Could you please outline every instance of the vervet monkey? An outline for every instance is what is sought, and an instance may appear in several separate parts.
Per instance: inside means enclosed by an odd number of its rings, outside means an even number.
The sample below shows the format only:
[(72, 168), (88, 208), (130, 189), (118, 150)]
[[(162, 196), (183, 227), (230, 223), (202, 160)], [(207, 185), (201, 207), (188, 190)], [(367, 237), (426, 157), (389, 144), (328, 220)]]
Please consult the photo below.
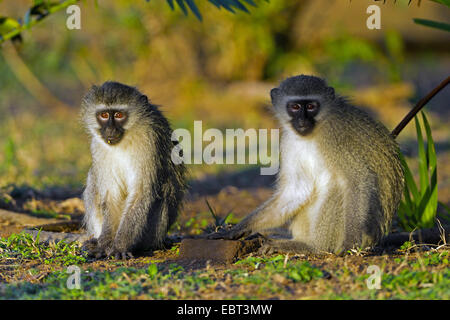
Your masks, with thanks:
[(172, 131), (168, 122), (156, 106), (151, 104), (147, 97), (134, 88), (117, 82), (106, 82), (99, 87), (94, 85), (83, 99), (81, 113), (82, 120), (91, 138), (90, 148), (92, 156), (92, 165), (89, 171), (83, 197), (86, 211), (84, 224), (88, 234), (92, 235), (93, 239), (85, 243), (85, 247), (94, 257), (112, 256), (125, 258), (131, 256), (133, 252), (163, 248), (168, 229), (174, 223), (181, 205), (185, 189), (185, 168), (183, 164), (175, 165), (170, 158), (174, 144), (171, 140)]
[(287, 225), (291, 235), (290, 239), (270, 240), (268, 246), (278, 250), (305, 253), (320, 253), (324, 252), (339, 253), (354, 247), (365, 247), (375, 245), (389, 228), (392, 218), (398, 207), (402, 195), (404, 179), (397, 143), (386, 128), (363, 111), (353, 106), (340, 96), (321, 79), (313, 76), (301, 75), (285, 79), (279, 87), (271, 90), (271, 100), (282, 131), (280, 146), (280, 170), (274, 194), (269, 200), (229, 230), (211, 235), (210, 238), (236, 239), (250, 234)]

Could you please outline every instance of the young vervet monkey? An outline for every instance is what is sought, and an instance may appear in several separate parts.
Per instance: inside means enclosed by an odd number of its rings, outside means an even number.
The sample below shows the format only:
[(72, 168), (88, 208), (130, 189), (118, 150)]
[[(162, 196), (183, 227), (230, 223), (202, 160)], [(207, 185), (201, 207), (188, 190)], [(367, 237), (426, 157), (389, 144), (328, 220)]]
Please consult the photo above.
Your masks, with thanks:
[(171, 159), (171, 152), (174, 144), (171, 140), (172, 131), (167, 120), (157, 108), (148, 101), (147, 97), (134, 88), (117, 82), (105, 82), (101, 87), (93, 86), (83, 99), (81, 113), (82, 120), (91, 138), (92, 165), (89, 171), (83, 198), (86, 210), (84, 224), (88, 234), (94, 237), (84, 245), (89, 253), (95, 257), (112, 256), (125, 258), (131, 256), (133, 252), (163, 248), (167, 231), (177, 217), (185, 190), (185, 165), (175, 165)]
[(337, 95), (332, 87), (328, 87), (324, 80), (313, 76), (300, 75), (284, 80), (279, 87), (271, 90), (271, 99), (282, 130), (280, 149), (281, 164), (276, 189), (271, 198), (230, 230), (209, 236), (213, 238), (235, 239), (254, 233), (287, 225), (292, 237), (287, 240), (271, 240), (268, 245), (270, 248), (305, 253), (317, 253), (326, 252), (339, 253), (354, 247), (365, 247), (373, 245), (385, 234), (397, 209), (402, 195), (404, 179), (397, 144), (386, 128), (363, 111), (349, 104), (344, 98)]

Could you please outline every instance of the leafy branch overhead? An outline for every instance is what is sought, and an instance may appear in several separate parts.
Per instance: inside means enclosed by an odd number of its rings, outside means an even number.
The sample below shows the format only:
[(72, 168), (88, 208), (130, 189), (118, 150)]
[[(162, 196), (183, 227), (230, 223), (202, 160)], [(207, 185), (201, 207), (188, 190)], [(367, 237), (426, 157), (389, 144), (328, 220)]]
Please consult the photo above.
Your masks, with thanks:
[[(219, 9), (223, 8), (233, 13), (237, 10), (243, 11), (249, 13), (248, 9), (246, 7), (243, 3), (256, 7), (256, 3), (252, 0), (207, 0)], [(202, 20), (202, 17), (198, 8), (194, 0), (166, 0), (172, 10), (175, 10), (175, 2), (179, 6), (185, 15), (188, 15), (189, 10), (191, 10), (199, 20)], [(148, 2), (151, 0), (145, 0)]]
[(33, 0), (33, 6), (27, 10), (23, 18), (16, 19), (9, 17), (0, 17), (0, 43), (8, 40), (17, 41), (21, 41), (21, 32), (29, 29), (48, 16), (54, 13), (64, 9), (75, 3), (79, 2), (79, 0), (67, 0), (57, 3), (46, 0)]
[[(26, 12), (23, 17), (17, 19), (10, 17), (0, 16), (0, 43), (8, 40), (17, 41), (21, 41), (21, 35), (22, 31), (30, 29), (45, 18), (54, 13), (62, 10), (76, 3), (80, 2), (80, 0), (64, 0), (57, 2), (46, 0), (34, 0), (32, 5)], [(228, 11), (234, 13), (237, 11), (249, 12), (246, 5), (256, 7), (256, 4), (254, 0), (207, 0), (212, 4), (219, 9), (223, 8)], [(177, 5), (181, 10), (187, 16), (190, 10), (199, 20), (202, 20), (202, 16), (196, 4), (195, 0), (166, 0), (171, 9), (175, 10)], [(150, 2), (150, 0), (145, 1)]]
[[(425, 26), (450, 32), (450, 24), (444, 22), (440, 22), (426, 19), (416, 18), (412, 20), (417, 24), (423, 25)], [(450, 0), (430, 0), (435, 2), (446, 6), (450, 9)]]

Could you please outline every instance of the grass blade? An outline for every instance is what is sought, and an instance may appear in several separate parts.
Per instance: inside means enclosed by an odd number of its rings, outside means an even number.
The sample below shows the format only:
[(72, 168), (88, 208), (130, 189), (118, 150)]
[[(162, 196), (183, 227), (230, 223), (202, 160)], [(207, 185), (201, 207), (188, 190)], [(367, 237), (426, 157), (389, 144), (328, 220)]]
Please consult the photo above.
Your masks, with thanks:
[(450, 0), (431, 0), (437, 3), (443, 4), (449, 7), (450, 7)]
[(174, 7), (174, 5), (173, 0), (166, 0), (172, 10), (176, 9)]
[(411, 192), (413, 200), (418, 199), (420, 198), (419, 191), (413, 177), (413, 175), (407, 164), (406, 160), (402, 154), (400, 152), (399, 157), (400, 155), (400, 160), (404, 169), (405, 179), (405, 186), (407, 186)]
[[(419, 185), (417, 185), (404, 156), (400, 154), (400, 160), (404, 169), (405, 179), (404, 196), (399, 207), (399, 216), (402, 227), (409, 231), (414, 228), (433, 227), (437, 213), (438, 199), (437, 170), (437, 161), (436, 152), (432, 135), (431, 128), (426, 116), (422, 111), (423, 131), (419, 120), (419, 116), (415, 117), (416, 134), (417, 134), (419, 170)], [(424, 135), (426, 135), (426, 148), (425, 146)]]
[(239, 1), (237, 0), (230, 0), (231, 4), (238, 9), (247, 13), (249, 13), (248, 9)]
[(186, 6), (184, 4), (184, 0), (176, 0), (177, 3), (179, 7), (180, 7), (186, 17), (188, 14), (188, 12)]
[(420, 183), (419, 184), (420, 188), (420, 192), (422, 196), (424, 195), (426, 188), (428, 184), (428, 174), (427, 157), (425, 151), (424, 143), (422, 133), (422, 129), (420, 125), (419, 121), (417, 117), (415, 117), (416, 132), (418, 141), (418, 150), (419, 170)]
[(416, 18), (412, 20), (417, 24), (418, 24), (430, 27), (441, 30), (449, 31), (450, 33), (450, 24), (445, 23), (443, 22), (439, 22), (426, 19), (425, 19)]
[(200, 21), (202, 21), (202, 17), (198, 8), (193, 0), (185, 0), (187, 4), (191, 10)]
[(427, 138), (427, 150), (429, 169), (431, 173), (431, 179), (429, 183), (431, 187), (430, 204), (430, 211), (426, 217), (431, 220), (430, 224), (433, 225), (434, 221), (434, 217), (436, 216), (438, 203), (438, 197), (437, 174), (437, 160), (434, 142), (432, 137), (431, 128), (427, 119), (425, 113), (421, 112)]

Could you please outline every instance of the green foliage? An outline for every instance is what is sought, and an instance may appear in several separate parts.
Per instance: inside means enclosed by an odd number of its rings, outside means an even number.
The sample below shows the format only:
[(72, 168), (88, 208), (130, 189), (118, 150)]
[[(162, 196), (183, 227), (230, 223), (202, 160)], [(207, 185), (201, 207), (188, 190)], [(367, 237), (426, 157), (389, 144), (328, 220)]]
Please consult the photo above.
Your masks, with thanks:
[(17, 157), (17, 154), (16, 145), (13, 138), (10, 135), (6, 140), (4, 144), (3, 153), (4, 160), (0, 163), (0, 173), (4, 173), (9, 172), (14, 174), (12, 175), (16, 175), (18, 170), (19, 170), (19, 161)]
[(450, 285), (450, 268), (440, 272), (416, 271), (412, 271), (404, 268), (398, 275), (387, 274), (383, 274), (381, 285), (384, 289), (396, 292), (397, 294), (397, 298), (406, 299), (415, 299), (422, 298), (433, 299), (449, 299), (450, 295), (450, 291), (448, 289)]
[[(382, 273), (381, 290), (368, 290), (366, 284), (368, 276), (363, 269), (349, 268), (345, 265), (328, 273), (312, 265), (308, 262), (294, 257), (290, 259), (282, 255), (271, 257), (248, 257), (225, 269), (208, 267), (189, 271), (176, 263), (169, 263), (149, 259), (148, 265), (140, 267), (131, 267), (129, 262), (123, 262), (108, 260), (101, 263), (101, 267), (87, 264), (81, 265), (81, 289), (67, 289), (67, 281), (70, 274), (63, 268), (52, 268), (49, 273), (35, 264), (26, 273), (40, 279), (38, 284), (23, 281), (0, 284), (0, 299), (193, 299), (217, 294), (234, 299), (270, 298), (279, 296), (288, 297), (295, 292), (303, 292), (308, 288), (320, 289), (324, 295), (312, 296), (316, 298), (353, 299), (358, 298), (368, 299), (405, 298), (449, 299), (448, 287), (450, 283), (448, 264), (449, 250), (433, 250), (425, 253), (413, 253), (401, 256), (389, 265), (396, 271)], [(391, 270), (382, 265), (381, 270)], [(324, 275), (330, 275), (333, 280), (329, 281), (329, 277)], [(136, 263), (142, 265), (143, 259)]]
[(148, 268), (120, 267), (113, 271), (95, 271), (89, 270), (81, 274), (81, 286), (80, 290), (72, 289), (68, 289), (66, 283), (69, 275), (63, 271), (56, 271), (52, 273), (40, 284), (31, 284), (27, 283), (11, 284), (0, 290), (0, 297), (7, 297), (10, 299), (132, 299), (144, 294), (147, 299), (174, 299), (181, 295), (187, 295), (188, 297), (199, 288), (214, 284), (214, 279), (199, 272), (188, 273), (180, 266), (176, 264), (172, 264), (163, 272), (158, 270), (158, 266), (152, 262)]
[(158, 269), (157, 264), (152, 263), (147, 269), (147, 273), (152, 280), (158, 273)]
[(57, 2), (46, 0), (34, 0), (32, 5), (26, 12), (23, 19), (15, 19), (8, 17), (0, 17), (0, 43), (10, 39), (14, 41), (16, 39), (21, 39), (20, 35), (22, 31), (29, 29), (49, 15), (56, 12), (66, 8), (71, 5), (79, 1), (80, 0), (66, 0), (61, 2)]
[[(244, 2), (252, 6), (256, 7), (256, 3), (252, 0), (207, 0), (219, 9), (222, 8), (234, 13), (235, 9), (240, 11), (249, 12), (243, 3)], [(177, 4), (187, 17), (189, 10), (200, 20), (202, 20), (202, 17), (198, 8), (194, 0), (175, 0)], [(172, 10), (175, 10), (174, 0), (168, 0), (166, 0)], [(148, 2), (151, 0), (145, 0)]]
[(263, 279), (268, 276), (270, 277), (276, 274), (280, 275), (295, 282), (308, 282), (314, 279), (322, 278), (324, 274), (321, 270), (313, 266), (308, 262), (305, 261), (301, 262), (296, 262), (288, 261), (284, 255), (279, 255), (269, 258), (255, 257), (251, 256), (243, 260), (237, 261), (234, 265), (241, 265), (252, 266), (256, 269), (261, 269), (263, 276), (257, 275), (249, 279), (267, 281)]
[(405, 241), (401, 246), (399, 250), (403, 251), (407, 251), (413, 247), (413, 243), (410, 241)]
[[(32, 5), (26, 12), (23, 19), (16, 19), (9, 17), (0, 17), (0, 43), (10, 39), (14, 41), (18, 40), (21, 41), (21, 32), (31, 28), (40, 21), (52, 14), (62, 10), (80, 1), (81, 0), (67, 0), (60, 2), (56, 2), (48, 0), (34, 0)], [(233, 13), (237, 10), (249, 12), (247, 8), (243, 3), (256, 7), (256, 3), (252, 0), (207, 0), (219, 9), (223, 8), (228, 11)], [(194, 0), (166, 0), (173, 11), (175, 7), (174, 1), (179, 6), (185, 15), (188, 15), (189, 9), (199, 20), (203, 20), (201, 14)], [(151, 0), (145, 0), (148, 2)]]
[(308, 50), (303, 51), (309, 62), (315, 61), (314, 68), (321, 74), (327, 75), (327, 79), (331, 85), (335, 86), (337, 90), (350, 89), (355, 85), (343, 81), (342, 75), (351, 70), (356, 65), (372, 66), (378, 69), (385, 68), (389, 68), (388, 71), (391, 75), (392, 66), (394, 62), (391, 63), (387, 56), (379, 45), (366, 39), (343, 33), (323, 40), (323, 44), (316, 54), (311, 50), (317, 50), (312, 47)]
[(423, 268), (423, 267), (439, 265), (447, 266), (448, 268), (449, 262), (449, 251), (443, 250), (445, 251), (437, 252), (425, 252), (424, 254), (421, 258), (409, 263), (413, 268), (417, 270)]
[(340, 36), (340, 37), (329, 39), (325, 45), (325, 49), (327, 53), (331, 56), (334, 61), (338, 63), (349, 63), (355, 60), (366, 61), (374, 61), (378, 56), (376, 48), (373, 44), (368, 41), (364, 39), (348, 36)]
[(68, 244), (63, 241), (47, 244), (39, 243), (39, 233), (35, 240), (32, 235), (27, 233), (21, 233), (19, 234), (13, 234), (5, 239), (0, 237), (0, 259), (15, 258), (15, 259), (32, 260), (36, 259), (45, 264), (52, 264), (68, 266), (69, 265), (84, 263), (86, 260), (79, 247), (76, 243)]
[[(426, 19), (416, 18), (412, 20), (417, 24), (423, 25), (429, 27), (450, 32), (450, 24), (444, 22), (440, 22)], [(437, 3), (439, 3), (446, 6), (450, 8), (450, 0), (431, 0)]]
[(442, 22), (439, 22), (431, 20), (425, 19), (416, 18), (412, 20), (417, 24), (418, 24), (434, 28), (450, 32), (450, 24)]
[(385, 43), (389, 58), (389, 69), (388, 69), (391, 81), (396, 82), (400, 82), (402, 79), (401, 71), (401, 67), (404, 62), (404, 45), (402, 37), (400, 33), (392, 30), (386, 32), (385, 39)]
[(214, 220), (214, 229), (216, 229), (219, 227), (225, 227), (231, 217), (232, 213), (231, 211), (226, 214), (223, 218), (218, 215), (212, 207), (207, 199), (205, 197), (205, 201), (208, 207), (209, 211), (212, 216)]
[(446, 6), (450, 7), (450, 0), (430, 0), (441, 4), (447, 5)]
[[(48, 218), (65, 219), (70, 220), (70, 215), (65, 214), (61, 214), (57, 212), (39, 209), (31, 209), (30, 212), (31, 215), (42, 218)], [(27, 209), (25, 205), (24, 209)]]
[(434, 226), (437, 210), (438, 200), (437, 193), (438, 189), (437, 182), (437, 162), (436, 153), (429, 123), (424, 113), (422, 112), (422, 117), (427, 139), (426, 146), (423, 137), (423, 132), (417, 116), (415, 118), (416, 131), (418, 142), (419, 178), (419, 185), (416, 184), (411, 171), (403, 155), (400, 154), (400, 159), (404, 167), (405, 179), (404, 199), (401, 201), (399, 209), (400, 224), (405, 230), (410, 231), (416, 228), (429, 228)]

